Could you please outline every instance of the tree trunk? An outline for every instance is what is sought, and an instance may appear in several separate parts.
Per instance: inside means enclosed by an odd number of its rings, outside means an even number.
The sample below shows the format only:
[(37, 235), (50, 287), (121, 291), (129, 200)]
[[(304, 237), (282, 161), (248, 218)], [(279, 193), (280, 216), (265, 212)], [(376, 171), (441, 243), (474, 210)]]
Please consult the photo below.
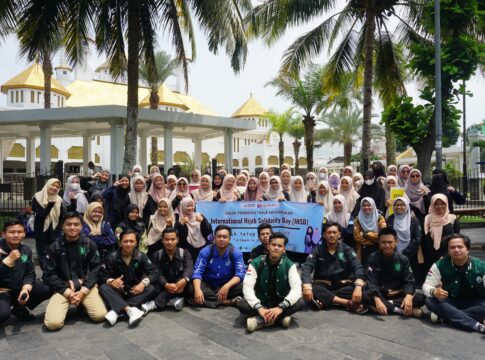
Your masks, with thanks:
[(292, 144), (293, 144), (295, 159), (295, 173), (296, 175), (299, 170), (299, 153), (301, 145), (301, 142), (296, 139), (295, 140)]
[(51, 58), (50, 59), (50, 55), (47, 51), (42, 54), (42, 67), (44, 75), (44, 108), (47, 109), (51, 108), (51, 80), (53, 72)]
[(416, 152), (417, 158), (417, 168), (421, 171), (423, 180), (429, 181), (431, 178), (431, 161), (433, 152), (435, 149), (435, 137), (434, 133), (429, 135), (428, 135), (423, 143), (419, 144), (413, 146), (414, 151)]
[(353, 146), (352, 143), (348, 143), (344, 144), (344, 166), (346, 166), (351, 165), (352, 149)]
[(387, 165), (396, 164), (396, 141), (395, 136), (391, 130), (389, 126), (385, 125), (386, 147), (386, 159)]
[[(158, 139), (155, 135), (151, 139), (151, 160), (152, 166), (158, 166)], [(157, 88), (153, 88), (151, 89), (150, 98), (150, 109), (158, 109), (159, 97)]]
[(284, 161), (284, 147), (283, 136), (284, 135), (280, 134), (279, 149), (279, 163), (280, 169)]
[(132, 168), (135, 163), (137, 151), (137, 128), (138, 106), (138, 92), (139, 70), (140, 27), (139, 20), (139, 1), (129, 1), (128, 4), (128, 80), (127, 115), (124, 156), (123, 172), (126, 173)]
[(364, 75), (363, 90), (364, 94), (363, 99), (363, 122), (362, 143), (361, 166), (361, 173), (365, 172), (369, 168), (370, 150), (371, 135), (370, 131), (371, 125), (372, 98), (373, 68), (374, 41), (375, 23), (375, 13), (371, 10), (367, 10), (365, 26), (364, 51)]
[(313, 146), (314, 130), (315, 124), (314, 117), (309, 114), (304, 114), (303, 121), (305, 133), (304, 139), (306, 151), (307, 159), (307, 171), (313, 171)]

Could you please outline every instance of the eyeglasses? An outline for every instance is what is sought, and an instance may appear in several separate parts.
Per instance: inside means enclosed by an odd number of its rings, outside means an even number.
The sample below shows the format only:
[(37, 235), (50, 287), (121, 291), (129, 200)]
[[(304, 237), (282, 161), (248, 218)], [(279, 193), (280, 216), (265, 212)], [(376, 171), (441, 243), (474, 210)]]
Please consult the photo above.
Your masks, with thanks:
[(410, 173), (410, 170), (403, 170), (400, 172), (406, 173)]
[(409, 176), (412, 178), (418, 178), (421, 176), (418, 174), (414, 175)]

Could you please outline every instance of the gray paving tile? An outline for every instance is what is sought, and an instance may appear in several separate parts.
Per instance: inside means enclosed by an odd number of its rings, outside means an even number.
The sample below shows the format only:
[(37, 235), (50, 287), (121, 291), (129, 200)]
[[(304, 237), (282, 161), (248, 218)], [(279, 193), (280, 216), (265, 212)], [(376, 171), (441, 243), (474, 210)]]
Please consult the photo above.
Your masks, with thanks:
[(14, 352), (18, 352), (23, 351), (34, 349), (48, 344), (41, 335), (40, 329), (36, 330), (38, 331), (32, 330), (28, 330), (12, 335), (6, 337), (7, 342)]
[(24, 351), (17, 352), (18, 359), (25, 360), (31, 360), (56, 359), (60, 359), (61, 357), (54, 348), (48, 345), (45, 345), (28, 350)]

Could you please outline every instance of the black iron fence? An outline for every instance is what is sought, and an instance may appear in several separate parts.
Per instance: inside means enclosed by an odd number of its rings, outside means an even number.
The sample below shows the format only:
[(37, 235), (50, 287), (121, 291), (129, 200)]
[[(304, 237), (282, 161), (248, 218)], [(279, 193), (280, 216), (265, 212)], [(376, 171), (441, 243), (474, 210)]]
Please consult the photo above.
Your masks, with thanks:
[(482, 172), (480, 168), (468, 170), (466, 176), (456, 177), (449, 177), (450, 185), (454, 187), (458, 191), (463, 194), (466, 195), (467, 201), (464, 205), (457, 205), (454, 207), (458, 209), (461, 208), (465, 209), (476, 208), (485, 208), (485, 172)]

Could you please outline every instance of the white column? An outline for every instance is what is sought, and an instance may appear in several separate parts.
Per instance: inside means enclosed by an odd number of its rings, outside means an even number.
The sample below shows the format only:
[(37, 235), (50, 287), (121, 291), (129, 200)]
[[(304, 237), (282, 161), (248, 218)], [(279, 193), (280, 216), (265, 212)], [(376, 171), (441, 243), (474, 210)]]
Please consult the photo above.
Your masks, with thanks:
[(92, 143), (91, 136), (88, 134), (83, 134), (83, 173), (85, 176), (87, 175), (89, 170), (88, 165), (89, 161), (93, 160), (92, 157)]
[(149, 172), (147, 166), (148, 168), (147, 155), (147, 135), (144, 133), (140, 133), (139, 140), (139, 163), (142, 168), (142, 173), (144, 174), (148, 174)]
[(202, 164), (202, 140), (198, 137), (197, 137), (194, 142), (195, 142), (194, 157), (195, 165), (197, 169), (202, 170), (201, 168)]
[(233, 130), (228, 128), (225, 132), (224, 140), (225, 146), (225, 166), (226, 170), (228, 173), (232, 173), (233, 169)]
[(51, 130), (52, 130), (50, 125), (41, 125), (40, 128), (40, 173), (43, 174), (49, 172), (51, 168)]
[(110, 149), (110, 168), (112, 175), (120, 175), (122, 171), (123, 160), (124, 148), (124, 125), (116, 122), (112, 122), (111, 126)]
[(164, 170), (165, 174), (167, 174), (169, 167), (170, 169), (173, 165), (173, 127), (171, 126), (164, 126)]
[(3, 145), (1, 139), (0, 141), (0, 183), (3, 183), (4, 170), (3, 161), (4, 163)]
[(36, 158), (35, 145), (35, 137), (27, 137), (26, 140), (26, 174), (31, 177), (35, 176), (35, 163)]

